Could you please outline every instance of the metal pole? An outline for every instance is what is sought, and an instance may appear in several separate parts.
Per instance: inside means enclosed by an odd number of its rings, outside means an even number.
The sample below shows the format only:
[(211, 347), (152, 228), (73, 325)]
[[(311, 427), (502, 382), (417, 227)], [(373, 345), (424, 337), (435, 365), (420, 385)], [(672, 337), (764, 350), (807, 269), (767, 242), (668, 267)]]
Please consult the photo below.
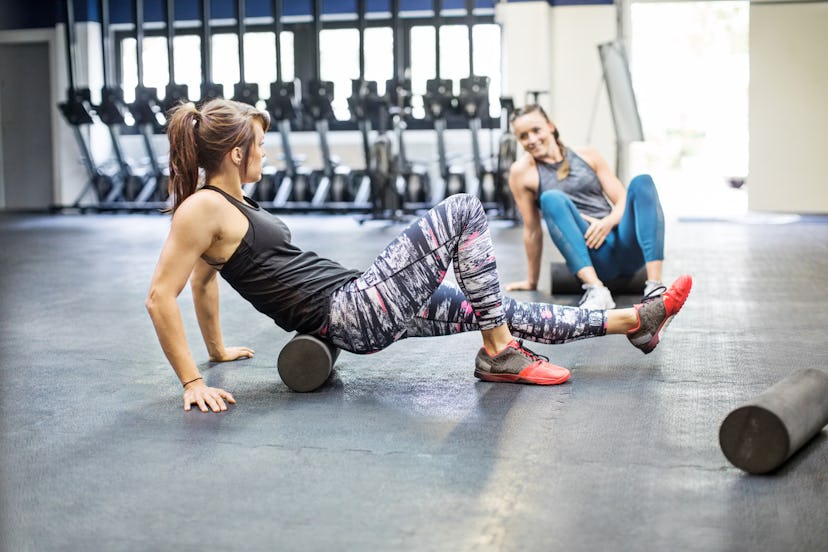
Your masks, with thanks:
[(314, 0), (312, 6), (312, 12), (314, 24), (314, 49), (313, 53), (314, 63), (314, 77), (317, 81), (321, 79), (321, 63), (320, 40), (320, 36), (322, 29), (321, 14), (322, 16), (322, 0)]
[(365, 65), (364, 38), (366, 25), (365, 21), (366, 13), (366, 0), (357, 0), (358, 27), (359, 37), (359, 79), (362, 83), (365, 79)]
[(440, 43), (441, 11), (441, 0), (433, 0), (433, 6), (435, 26), (435, 35), (435, 79), (441, 79), (441, 65), (440, 61), (441, 55)]
[(469, 75), (472, 76), (475, 74), (474, 68), (473, 51), (473, 28), (474, 20), (473, 16), (474, 0), (466, 0), (467, 20), (468, 44), (469, 70)]
[(98, 4), (101, 20), (101, 42), (102, 46), (103, 72), (103, 80), (105, 88), (110, 86), (110, 68), (109, 29), (109, 4), (108, 0), (99, 0)]
[(66, 49), (67, 67), (70, 95), (74, 92), (75, 86), (75, 44), (76, 42), (74, 24), (75, 26), (74, 9), (74, 4), (72, 0), (67, 0), (64, 2), (66, 27), (65, 34)]
[(280, 83), (282, 82), (281, 49), (281, 40), (280, 36), (282, 31), (281, 15), (282, 11), (281, 0), (273, 0), (272, 5), (273, 27), (274, 27), (276, 56), (276, 81)]
[(243, 84), (245, 83), (245, 67), (244, 44), (246, 8), (245, 4), (245, 0), (236, 0), (235, 4), (238, 44), (238, 59), (240, 79), (239, 82)]
[(166, 28), (167, 51), (169, 76), (170, 76), (169, 82), (175, 84), (174, 54), (174, 48), (173, 44), (174, 38), (174, 22), (175, 18), (174, 9), (174, 0), (164, 0), (164, 5)]
[(210, 25), (211, 11), (210, 0), (202, 0), (201, 5), (202, 24), (201, 41), (202, 74), (204, 83), (212, 83), (211, 39), (210, 32)]
[(143, 0), (133, 0), (134, 35), (136, 43), (137, 80), (138, 86), (143, 87), (143, 40), (144, 36), (143, 29)]

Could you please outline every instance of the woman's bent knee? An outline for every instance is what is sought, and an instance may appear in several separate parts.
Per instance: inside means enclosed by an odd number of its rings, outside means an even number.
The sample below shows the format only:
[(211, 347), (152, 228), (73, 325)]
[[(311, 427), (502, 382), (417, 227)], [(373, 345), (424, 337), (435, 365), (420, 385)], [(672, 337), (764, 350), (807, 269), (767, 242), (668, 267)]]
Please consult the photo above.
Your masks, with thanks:
[(634, 177), (631, 181), (628, 187), (628, 194), (636, 191), (655, 192), (656, 190), (655, 184), (652, 178), (649, 174), (642, 174)]
[(572, 201), (565, 193), (559, 190), (549, 190), (542, 193), (539, 200), (540, 210), (545, 214), (551, 214), (564, 212), (563, 210), (569, 211)]

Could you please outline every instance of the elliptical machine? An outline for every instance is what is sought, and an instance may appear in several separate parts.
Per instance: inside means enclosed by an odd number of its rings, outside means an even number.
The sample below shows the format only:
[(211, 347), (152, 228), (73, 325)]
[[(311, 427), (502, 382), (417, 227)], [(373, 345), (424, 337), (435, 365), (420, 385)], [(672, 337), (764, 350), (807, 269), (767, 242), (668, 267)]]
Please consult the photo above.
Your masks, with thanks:
[(340, 204), (333, 207), (348, 207), (341, 204), (353, 201), (355, 195), (351, 180), (351, 171), (349, 167), (341, 165), (332, 156), (328, 142), (329, 120), (334, 118), (332, 104), (334, 87), (333, 82), (314, 79), (309, 82), (302, 100), (302, 105), (306, 114), (312, 119), (318, 135), (323, 167), (312, 172), (312, 196), (310, 200), (311, 207), (320, 208), (330, 201)]
[(484, 76), (477, 76), (471, 75), (460, 80), (460, 94), (457, 99), (459, 109), (467, 119), (470, 132), (471, 132), (472, 158), (474, 173), (477, 183), (477, 193), (484, 205), (490, 208), (496, 207), (496, 183), (493, 169), (488, 161), (483, 159), (480, 146), (480, 132), (482, 128), (482, 114), (487, 113), (489, 105), (488, 98), (488, 92), (489, 78)]
[(81, 159), (87, 174), (87, 182), (71, 207), (83, 210), (83, 200), (92, 191), (97, 204), (105, 202), (115, 187), (114, 174), (103, 171), (95, 162), (88, 147), (82, 128), (91, 126), (94, 122), (93, 117), (94, 109), (91, 103), (91, 94), (89, 88), (76, 88), (74, 56), (76, 41), (74, 11), (74, 0), (66, 0), (63, 5), (65, 12), (66, 30), (65, 34), (68, 80), (69, 84), (66, 101), (58, 104), (59, 109), (67, 122), (71, 127), (80, 151)]
[(426, 93), (423, 98), (427, 114), (432, 119), (437, 139), (438, 163), (439, 170), (444, 186), (443, 191), (445, 196), (466, 192), (466, 172), (463, 166), (449, 163), (445, 142), (445, 132), (447, 128), (447, 115), (454, 109), (455, 99), (452, 93), (452, 80), (442, 79), (429, 79), (426, 84)]
[(257, 190), (257, 194), (254, 199), (265, 202), (272, 200), (271, 206), (276, 209), (289, 208), (289, 201), (295, 201), (297, 197), (303, 200), (310, 197), (310, 170), (298, 163), (293, 155), (290, 140), (291, 123), (297, 119), (297, 108), (296, 87), (294, 82), (284, 82), (282, 76), (281, 54), (282, 10), (282, 0), (273, 0), (272, 5), (273, 28), (275, 37), (276, 67), (276, 81), (270, 84), (270, 98), (266, 100), (266, 107), (280, 135), (284, 168), (275, 170), (268, 178), (263, 178)]
[[(285, 208), (290, 207), (290, 203), (309, 201), (311, 196), (311, 171), (306, 167), (298, 163), (293, 154), (290, 141), (291, 122), (296, 119), (295, 83), (291, 82), (282, 82), (277, 74), (277, 81), (270, 84), (271, 94), (266, 103), (268, 110), (280, 135), (284, 168), (276, 171), (272, 176), (275, 193), (272, 202), (273, 208)], [(265, 194), (263, 190), (260, 194), (261, 199), (265, 199)]]
[(510, 97), (500, 97), (501, 113), (500, 126), (502, 130), (498, 145), (496, 172), (495, 202), (500, 206), (502, 218), (513, 220), (517, 220), (516, 206), (509, 185), (509, 175), (511, 166), (516, 160), (518, 143), (516, 137), (511, 131), (511, 116), (514, 111), (514, 100)]
[[(356, 189), (353, 199), (354, 206), (364, 206), (370, 204), (376, 210), (376, 200), (372, 201), (372, 197), (376, 198), (377, 192), (382, 195), (379, 180), (390, 180), (390, 168), (386, 162), (384, 168), (381, 164), (373, 163), (371, 135), (374, 120), (378, 122), (378, 141), (385, 135), (387, 123), (387, 106), (384, 99), (378, 95), (377, 85), (375, 81), (360, 80), (352, 80), (352, 93), (348, 100), (349, 109), (353, 118), (357, 122), (360, 132), (365, 167), (364, 171), (353, 171), (351, 177)], [(365, 0), (360, 0), (363, 5)]]
[[(152, 136), (157, 132), (161, 132), (166, 121), (158, 99), (156, 89), (145, 87), (143, 83), (143, 2), (139, 0), (132, 0), (135, 29), (134, 35), (136, 43), (137, 63), (137, 83), (134, 102), (127, 106), (141, 135), (149, 164), (142, 178), (143, 182), (142, 188), (135, 195), (133, 190), (126, 190), (125, 195), (134, 201), (137, 207), (151, 208), (164, 208), (164, 200), (160, 200), (160, 188), (166, 187), (167, 179), (152, 145)], [(150, 205), (152, 199), (159, 200)]]
[(397, 194), (402, 198), (402, 207), (404, 211), (411, 212), (430, 208), (433, 204), (431, 182), (428, 167), (424, 164), (413, 161), (408, 157), (405, 139), (405, 132), (407, 128), (407, 120), (410, 115), (412, 94), (410, 80), (387, 80), (386, 91), (388, 99), (392, 124), (397, 148), (396, 153), (392, 158), (392, 165)]
[(120, 131), (126, 124), (125, 116), (128, 112), (128, 107), (125, 103), (121, 87), (112, 85), (109, 78), (111, 65), (110, 52), (110, 33), (109, 2), (105, 0), (99, 0), (98, 5), (101, 18), (101, 31), (103, 66), (103, 77), (104, 85), (101, 91), (101, 102), (94, 109), (99, 118), (106, 126), (110, 136), (112, 148), (117, 166), (115, 185), (104, 201), (99, 206), (103, 208), (114, 208), (131, 207), (146, 185), (146, 175), (139, 175), (135, 173), (126, 158), (120, 143)]

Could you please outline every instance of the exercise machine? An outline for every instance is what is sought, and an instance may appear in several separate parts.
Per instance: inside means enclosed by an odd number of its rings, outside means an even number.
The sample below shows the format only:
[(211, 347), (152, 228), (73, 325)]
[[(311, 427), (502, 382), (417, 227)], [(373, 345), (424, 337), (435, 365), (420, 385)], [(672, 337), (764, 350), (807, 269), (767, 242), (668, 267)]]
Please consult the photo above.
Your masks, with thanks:
[(460, 93), (457, 99), (459, 109), (466, 119), (470, 133), (472, 149), (472, 160), (477, 187), (477, 193), (487, 210), (499, 208), (496, 201), (497, 185), (494, 169), (490, 161), (491, 155), (484, 159), (481, 151), (480, 140), (480, 135), (482, 128), (482, 116), (488, 114), (489, 104), (488, 100), (489, 82), (489, 77), (471, 75), (460, 80)]
[(416, 212), (430, 208), (434, 204), (432, 196), (431, 179), (427, 165), (413, 160), (408, 156), (405, 135), (410, 115), (412, 93), (410, 80), (387, 80), (386, 91), (388, 99), (392, 124), (396, 145), (396, 153), (392, 159), (393, 174), (396, 184), (396, 190), (402, 199), (402, 208), (404, 212)]
[(117, 168), (115, 185), (105, 201), (99, 204), (100, 209), (118, 209), (135, 207), (134, 202), (143, 190), (146, 184), (146, 175), (137, 174), (126, 158), (120, 142), (120, 132), (126, 125), (126, 116), (130, 111), (125, 103), (122, 88), (114, 85), (110, 81), (111, 67), (109, 2), (105, 0), (99, 0), (98, 4), (101, 21), (101, 35), (103, 70), (103, 80), (104, 84), (101, 91), (101, 102), (94, 108), (98, 117), (107, 127)]
[(88, 146), (84, 133), (84, 129), (88, 130), (94, 123), (93, 115), (94, 111), (91, 102), (91, 94), (89, 88), (76, 88), (75, 71), (75, 57), (76, 37), (75, 33), (74, 4), (73, 0), (66, 0), (63, 5), (65, 11), (66, 31), (65, 35), (67, 64), (68, 87), (66, 101), (59, 104), (59, 109), (72, 130), (80, 151), (81, 161), (86, 171), (87, 181), (81, 192), (72, 204), (73, 208), (84, 208), (83, 200), (89, 193), (93, 193), (96, 204), (105, 202), (115, 187), (114, 175), (104, 171), (95, 163)]
[(302, 99), (302, 105), (305, 113), (312, 120), (319, 138), (319, 144), (323, 167), (312, 172), (312, 196), (310, 200), (310, 206), (316, 209), (320, 209), (326, 206), (337, 209), (341, 209), (349, 207), (344, 203), (352, 203), (355, 197), (355, 192), (352, 180), (352, 173), (349, 167), (340, 164), (332, 155), (328, 141), (329, 121), (334, 117), (331, 103), (333, 99), (334, 89), (333, 82), (314, 79), (309, 81)]
[[(164, 0), (164, 5), (166, 32), (165, 36), (166, 41), (169, 77), (169, 81), (165, 88), (165, 94), (161, 104), (164, 113), (166, 114), (173, 108), (178, 105), (189, 101), (189, 92), (187, 84), (180, 84), (176, 83), (175, 72), (174, 47), (175, 29), (175, 0)], [(162, 200), (167, 199), (162, 197)]]
[(455, 109), (455, 98), (452, 93), (452, 80), (436, 78), (428, 80), (426, 84), (426, 93), (423, 98), (427, 114), (433, 123), (437, 141), (438, 165), (439, 173), (443, 183), (443, 196), (467, 192), (465, 166), (451, 163), (446, 150), (445, 135), (448, 114)]
[(223, 85), (212, 82), (212, 54), (211, 13), (211, 0), (202, 0), (200, 4), (201, 25), (200, 32), (201, 58), (202, 76), (201, 93), (199, 105), (211, 99), (224, 98), (224, 93)]
[(275, 45), (276, 81), (270, 84), (270, 97), (266, 102), (266, 107), (280, 136), (284, 168), (276, 170), (261, 181), (254, 199), (270, 203), (272, 209), (287, 209), (298, 197), (304, 199), (310, 197), (310, 170), (299, 163), (293, 154), (290, 139), (291, 125), (298, 117), (297, 108), (298, 102), (296, 92), (297, 88), (295, 82), (284, 82), (281, 62), (282, 0), (272, 0), (272, 11)]
[[(127, 106), (141, 135), (149, 164), (140, 176), (143, 185), (139, 190), (125, 189), (124, 194), (126, 199), (134, 202), (136, 207), (145, 208), (164, 208), (168, 194), (159, 191), (167, 187), (168, 173), (163, 170), (152, 144), (152, 136), (157, 132), (161, 132), (165, 123), (165, 118), (157, 96), (157, 89), (144, 87), (143, 70), (143, 40), (144, 36), (143, 25), (143, 0), (132, 0), (134, 26), (134, 36), (136, 44), (137, 70), (137, 82), (134, 101)], [(135, 178), (130, 182), (136, 182)]]
[(501, 114), (500, 121), (501, 134), (498, 143), (497, 161), (495, 175), (496, 179), (495, 200), (501, 209), (501, 217), (511, 220), (517, 220), (516, 205), (508, 183), (511, 165), (516, 161), (518, 144), (515, 136), (511, 131), (511, 116), (514, 111), (514, 100), (510, 97), (500, 97)]

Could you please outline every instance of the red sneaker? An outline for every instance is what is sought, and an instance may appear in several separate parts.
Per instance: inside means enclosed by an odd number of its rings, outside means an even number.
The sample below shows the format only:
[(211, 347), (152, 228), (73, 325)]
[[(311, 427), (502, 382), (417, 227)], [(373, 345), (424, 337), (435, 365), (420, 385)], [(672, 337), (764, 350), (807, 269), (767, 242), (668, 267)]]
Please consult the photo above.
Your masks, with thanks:
[(493, 356), (489, 355), (485, 348), (481, 348), (476, 357), (474, 375), (483, 381), (551, 385), (561, 384), (569, 379), (571, 373), (567, 369), (550, 363), (546, 357), (537, 354), (524, 347), (522, 341), (512, 340), (503, 350)]
[(682, 275), (661, 295), (644, 300), (641, 304), (634, 305), (639, 319), (638, 326), (628, 331), (627, 336), (630, 342), (646, 354), (650, 353), (658, 345), (661, 335), (684, 304), (692, 288), (692, 277), (688, 275)]

